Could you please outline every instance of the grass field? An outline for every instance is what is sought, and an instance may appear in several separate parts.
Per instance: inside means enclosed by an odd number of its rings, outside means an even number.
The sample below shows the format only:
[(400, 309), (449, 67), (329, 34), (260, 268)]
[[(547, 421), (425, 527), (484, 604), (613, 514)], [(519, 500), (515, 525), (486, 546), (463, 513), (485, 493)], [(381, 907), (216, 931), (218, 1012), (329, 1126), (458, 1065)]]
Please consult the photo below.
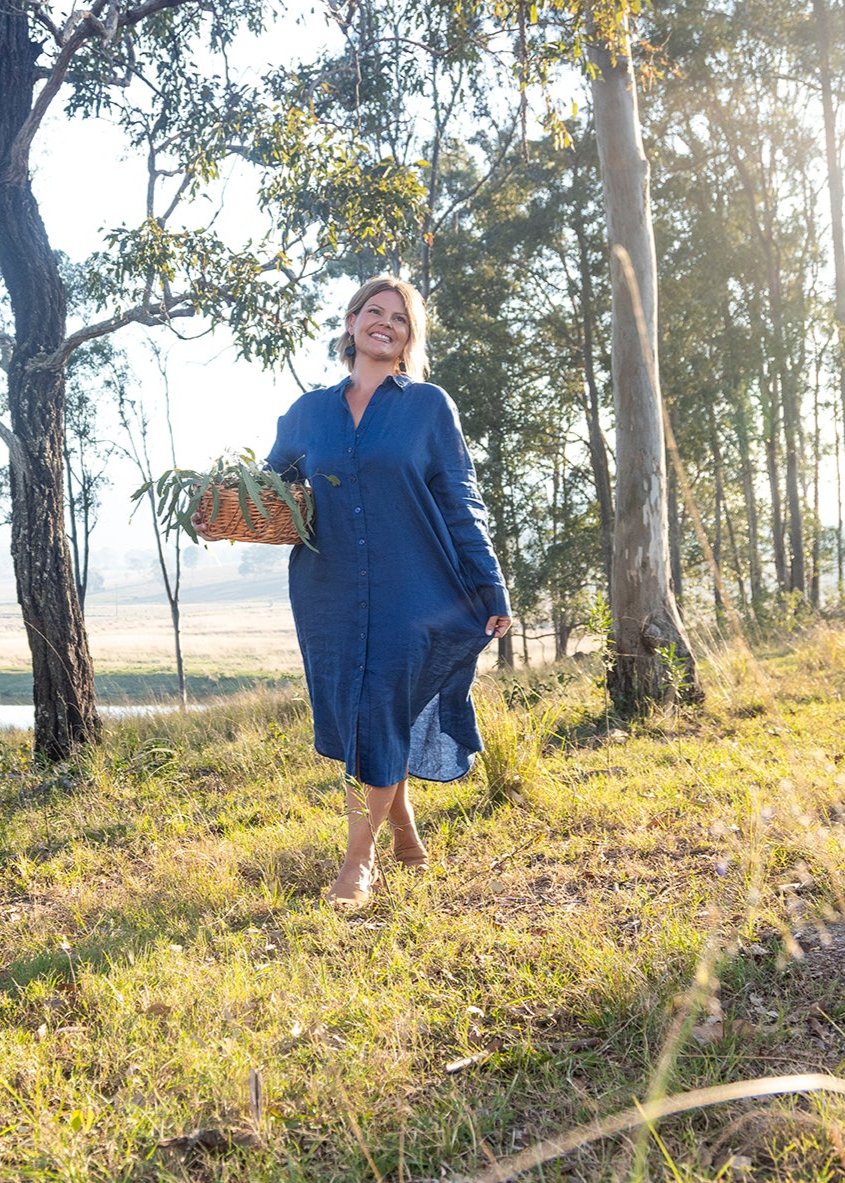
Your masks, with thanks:
[[(268, 603), (253, 600), (236, 603), (187, 604), (182, 611), (182, 637), (186, 666), (198, 676), (210, 673), (218, 677), (285, 673), (302, 669), (291, 613), (286, 602)], [(174, 668), (174, 646), (169, 609), (163, 604), (110, 605), (101, 603), (90, 606), (85, 618), (94, 663), (99, 674), (130, 673), (157, 674)], [(29, 649), (17, 605), (4, 605), (0, 607), (0, 665), (4, 674), (27, 673), (31, 667)]]
[(817, 1183), (845, 1179), (845, 1100), (830, 1089), (701, 1104), (661, 1121), (612, 1120), (636, 1104), (717, 1086), (796, 1073), (841, 1075), (845, 1059), (845, 635), (821, 630), (756, 657), (737, 647), (712, 652), (705, 666), (706, 706), (692, 713), (660, 713), (628, 726), (608, 716), (595, 675), (569, 664), (509, 683), (484, 676), (477, 692), (488, 750), (471, 776), (458, 784), (415, 784), (420, 821), (435, 862), (424, 882), (400, 873), (383, 847), (386, 886), (361, 914), (338, 915), (319, 901), (343, 850), (342, 784), (336, 767), (314, 755), (302, 690), (256, 691), (195, 716), (136, 719), (110, 724), (104, 746), (52, 771), (32, 767), (25, 736), (0, 737), (0, 1181), (401, 1181), (448, 1180), (508, 1177), (508, 1160), (543, 1139), (581, 1130), (580, 1146), (523, 1176), (533, 1181), (752, 1180)]
[[(273, 598), (234, 599), (237, 594), (246, 595), (244, 584), (255, 592), (257, 581), (223, 579), (212, 585), (205, 600), (202, 587), (194, 590), (193, 598), (182, 606), (182, 642), (185, 664), (193, 685), (189, 688), (198, 699), (226, 693), (257, 682), (265, 685), (302, 674), (302, 663), (286, 592)], [(174, 701), (177, 697), (172, 621), (166, 603), (128, 602), (125, 592), (93, 595), (86, 606), (86, 624), (100, 698), (105, 703)], [(31, 703), (31, 656), (19, 609), (7, 587), (5, 600), (0, 598), (0, 703)], [(537, 664), (555, 655), (551, 636), (528, 642), (531, 660)], [(482, 668), (491, 668), (496, 655), (493, 647), (482, 655)], [(148, 597), (161, 591), (154, 582), (139, 587)], [(581, 647), (592, 648), (590, 640), (581, 640)]]

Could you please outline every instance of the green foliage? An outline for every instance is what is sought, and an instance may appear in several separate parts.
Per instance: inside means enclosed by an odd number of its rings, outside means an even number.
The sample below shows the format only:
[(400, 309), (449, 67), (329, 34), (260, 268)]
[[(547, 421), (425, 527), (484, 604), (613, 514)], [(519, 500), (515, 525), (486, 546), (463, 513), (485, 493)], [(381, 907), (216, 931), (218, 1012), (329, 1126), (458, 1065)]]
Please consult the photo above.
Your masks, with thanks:
[(532, 708), (544, 700), (565, 689), (574, 681), (574, 676), (569, 670), (550, 668), (544, 668), (539, 670), (528, 670), (521, 672), (520, 676), (507, 681), (501, 674), (502, 692), (506, 705), (511, 709), (518, 707)]
[[(294, 526), (302, 542), (311, 549), (316, 550), (310, 541), (314, 511), (313, 493), (307, 483), (298, 486), (305, 498), (305, 509), (301, 508), (288, 481), (279, 474), (258, 465), (254, 452), (247, 450), (234, 457), (224, 455), (217, 458), (207, 472), (176, 468), (168, 470), (155, 480), (147, 481), (132, 494), (132, 500), (140, 504), (143, 499), (154, 499), (156, 515), (164, 528), (165, 536), (178, 529), (184, 530), (195, 543), (199, 541), (191, 520), (206, 495), (210, 492), (212, 505), (210, 523), (216, 521), (220, 508), (220, 488), (237, 489), (242, 513), (249, 530), (256, 530), (254, 512), (266, 519), (271, 513), (261, 494), (273, 493), (290, 511)], [(340, 484), (338, 478), (331, 474), (324, 477), (332, 485)]]
[(689, 662), (677, 650), (676, 642), (672, 642), (667, 646), (657, 648), (656, 652), (663, 665), (663, 679), (670, 700), (677, 703), (683, 701), (685, 692), (689, 687)]
[(615, 644), (613, 634), (613, 614), (609, 603), (602, 592), (597, 592), (589, 611), (586, 624), (587, 633), (597, 640), (599, 654), (606, 672), (610, 671), (615, 666)]
[[(338, 251), (365, 248), (381, 260), (421, 218), (419, 167), (368, 147), (354, 131), (322, 118), (312, 97), (302, 93), (298, 77), (286, 68), (235, 80), (227, 56), (236, 38), (257, 37), (277, 15), (273, 4), (210, 4), (181, 0), (155, 12), (133, 3), (109, 10), (102, 26), (82, 12), (69, 19), (68, 31), (88, 22), (92, 32), (77, 47), (67, 79), (67, 114), (106, 117), (123, 131), (129, 150), (146, 157), (148, 169), (145, 218), (136, 226), (115, 226), (105, 232), (105, 248), (92, 254), (84, 269), (84, 292), (95, 308), (110, 315), (100, 332), (134, 321), (149, 325), (172, 324), (178, 317), (201, 317), (209, 328), (228, 327), (242, 356), (268, 367), (284, 358), (313, 331), (311, 281)], [(241, 241), (216, 229), (224, 187), (235, 175), (251, 178), (255, 215)], [(32, 20), (65, 21), (50, 5), (41, 5)], [(59, 52), (48, 39), (45, 57)]]
[[(260, 246), (234, 249), (209, 228), (169, 230), (158, 218), (148, 217), (138, 228), (120, 227), (106, 233), (109, 250), (96, 253), (88, 263), (85, 292), (100, 310), (126, 301), (140, 306), (152, 300), (172, 313), (204, 316), (213, 327), (229, 325), (241, 356), (269, 366), (285, 356), (315, 329), (292, 269), (297, 261), (292, 243), (312, 238), (308, 251), (311, 268), (354, 243), (382, 254), (416, 217), (421, 189), (416, 174), (385, 161), (369, 161), (364, 153), (319, 128), (313, 118), (302, 112), (288, 111), (284, 120), (273, 118), (267, 127), (252, 129), (252, 141), (243, 148), (249, 160), (265, 171), (257, 192), (257, 205), (270, 217), (271, 229)], [(195, 158), (187, 169), (203, 181), (211, 180), (209, 161), (217, 158), (207, 153), (201, 166)]]
[(479, 723), (484, 737), (484, 747), (480, 759), (485, 775), (485, 806), (492, 807), (505, 803), (524, 804), (526, 793), (530, 792), (538, 772), (543, 740), (543, 735), (536, 725), (534, 716), (527, 707), (510, 703), (496, 686), (485, 688), (478, 700)]
[[(600, 307), (563, 266), (568, 251), (579, 252), (573, 221), (583, 226), (586, 268), (599, 292), (605, 282), (597, 222), (601, 217), (595, 161), (582, 126), (573, 126), (579, 154), (561, 159), (546, 140), (533, 144), (527, 166), (516, 151), (504, 156), (503, 175), (481, 185), (481, 172), (468, 150), (451, 149), (442, 160), (444, 200), (479, 185), (478, 195), (442, 227), (431, 249), (432, 270), (441, 278), (435, 294), (436, 316), (432, 340), (436, 376), (456, 398), (478, 463), (479, 482), (490, 512), (495, 546), (507, 574), (518, 615), (548, 619), (548, 610), (571, 627), (579, 620), (585, 591), (595, 584), (601, 565), (601, 531), (590, 472), (581, 441), (584, 389), (580, 341), (584, 315), (590, 315), (598, 344)], [(550, 302), (539, 294), (544, 287), (560, 294)], [(502, 147), (496, 142), (484, 145), (490, 156)], [(597, 350), (596, 369), (601, 372), (602, 359)]]

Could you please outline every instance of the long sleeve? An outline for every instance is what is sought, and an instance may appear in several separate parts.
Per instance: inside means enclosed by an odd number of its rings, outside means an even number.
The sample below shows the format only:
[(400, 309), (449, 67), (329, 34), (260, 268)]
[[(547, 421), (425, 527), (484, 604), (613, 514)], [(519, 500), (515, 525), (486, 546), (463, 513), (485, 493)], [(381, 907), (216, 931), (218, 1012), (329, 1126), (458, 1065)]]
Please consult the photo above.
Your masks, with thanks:
[(286, 481), (298, 481), (303, 479), (298, 467), (298, 462), (301, 458), (301, 453), (297, 454), (293, 440), (293, 425), (292, 416), (295, 407), (278, 418), (276, 439), (271, 450), (266, 459), (267, 467), (283, 476)]
[(475, 469), (464, 439), (457, 409), (449, 396), (444, 396), (442, 410), (438, 418), (438, 434), (432, 471), (427, 482), (447, 526), (468, 579), (482, 599), (489, 615), (510, 615), (510, 603), (503, 576), (489, 534), (487, 512), (478, 488)]

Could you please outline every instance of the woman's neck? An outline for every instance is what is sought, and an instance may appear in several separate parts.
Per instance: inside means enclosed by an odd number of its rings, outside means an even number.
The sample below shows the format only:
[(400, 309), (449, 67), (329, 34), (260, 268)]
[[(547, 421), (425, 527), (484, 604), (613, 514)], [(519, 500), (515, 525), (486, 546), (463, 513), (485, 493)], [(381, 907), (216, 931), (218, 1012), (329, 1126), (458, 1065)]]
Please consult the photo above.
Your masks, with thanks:
[(375, 390), (387, 377), (392, 375), (395, 371), (392, 363), (380, 363), (359, 355), (355, 360), (351, 373), (352, 387), (359, 390)]

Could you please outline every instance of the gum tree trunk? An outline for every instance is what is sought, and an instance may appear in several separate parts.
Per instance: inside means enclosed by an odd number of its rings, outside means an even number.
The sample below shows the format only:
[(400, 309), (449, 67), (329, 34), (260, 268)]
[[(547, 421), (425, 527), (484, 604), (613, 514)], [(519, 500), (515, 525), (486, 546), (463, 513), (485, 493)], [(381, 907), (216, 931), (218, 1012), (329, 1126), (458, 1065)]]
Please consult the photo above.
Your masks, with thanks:
[(606, 446), (601, 427), (599, 391), (595, 373), (593, 322), (595, 307), (585, 229), (580, 213), (576, 210), (573, 220), (573, 229), (579, 246), (579, 264), (581, 280), (581, 306), (584, 375), (587, 389), (584, 405), (588, 428), (588, 443), (601, 523), (602, 555), (608, 598), (612, 595), (612, 578), (614, 513), (611, 479)]
[(818, 74), (822, 97), (829, 201), (830, 205), (835, 287), (835, 312), (839, 350), (839, 377), (841, 406), (845, 413), (845, 225), (843, 221), (843, 177), (836, 131), (836, 116), (831, 75), (830, 52), (832, 38), (827, 0), (813, 0), (813, 7), (818, 58)]
[[(614, 625), (615, 663), (608, 684), (616, 707), (628, 713), (673, 695), (692, 702), (702, 697), (694, 660), (673, 594), (670, 571), (664, 434), (657, 362), (656, 261), (650, 209), (649, 168), (642, 146), (634, 76), (627, 39), (618, 47), (615, 61), (606, 49), (595, 46), (590, 53), (601, 74), (591, 85), (611, 259), (612, 299), (612, 368), (616, 417), (616, 504), (611, 605)], [(674, 654), (671, 670), (658, 650)], [(634, 275), (626, 277), (626, 261)], [(678, 674), (684, 672), (680, 689)]]
[(57, 351), (65, 336), (65, 297), (56, 264), (25, 169), (11, 167), (10, 150), (32, 107), (35, 62), (40, 48), (30, 40), (24, 0), (9, 0), (0, 10), (0, 270), (9, 294), (15, 321), (15, 342), (8, 373), (8, 393), (11, 422), (10, 455), (12, 505), (12, 549), (18, 596), (32, 654), (36, 753), (54, 761), (67, 757), (76, 743), (94, 741), (99, 734), (92, 667), (64, 529), (62, 453), (64, 400), (64, 371), (37, 367), (39, 358)]

